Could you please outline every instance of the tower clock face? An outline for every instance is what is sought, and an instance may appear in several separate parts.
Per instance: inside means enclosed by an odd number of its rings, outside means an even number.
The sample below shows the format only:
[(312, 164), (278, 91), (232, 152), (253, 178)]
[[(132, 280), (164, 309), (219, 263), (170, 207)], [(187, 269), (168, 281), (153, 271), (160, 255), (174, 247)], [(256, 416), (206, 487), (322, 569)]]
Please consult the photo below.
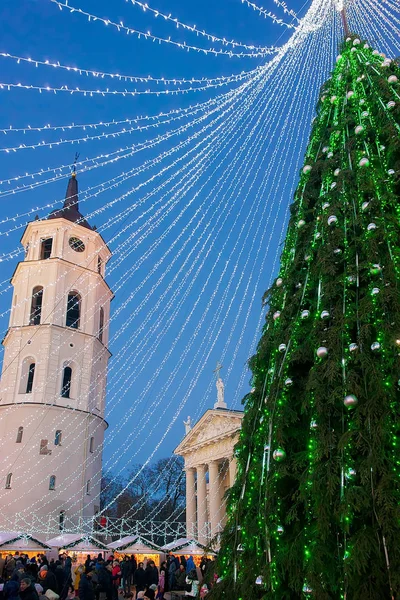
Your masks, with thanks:
[(70, 239), (69, 237), (69, 244), (72, 249), (77, 252), (82, 252), (85, 250), (85, 246), (83, 242), (79, 238), (75, 237), (71, 237)]

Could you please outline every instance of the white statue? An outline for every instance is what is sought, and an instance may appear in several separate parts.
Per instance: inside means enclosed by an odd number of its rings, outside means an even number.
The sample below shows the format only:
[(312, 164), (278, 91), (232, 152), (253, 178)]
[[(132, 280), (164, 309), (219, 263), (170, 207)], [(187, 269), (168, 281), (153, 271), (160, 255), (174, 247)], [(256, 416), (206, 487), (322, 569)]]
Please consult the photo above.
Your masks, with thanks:
[(216, 374), (217, 401), (214, 405), (214, 409), (220, 408), (225, 409), (227, 408), (227, 404), (224, 400), (224, 384), (221, 378), (219, 373), (222, 368), (222, 366), (218, 361), (217, 363), (217, 367), (214, 371)]
[(192, 427), (191, 417), (189, 415), (187, 421), (183, 421), (185, 428), (185, 435), (187, 435), (190, 431)]

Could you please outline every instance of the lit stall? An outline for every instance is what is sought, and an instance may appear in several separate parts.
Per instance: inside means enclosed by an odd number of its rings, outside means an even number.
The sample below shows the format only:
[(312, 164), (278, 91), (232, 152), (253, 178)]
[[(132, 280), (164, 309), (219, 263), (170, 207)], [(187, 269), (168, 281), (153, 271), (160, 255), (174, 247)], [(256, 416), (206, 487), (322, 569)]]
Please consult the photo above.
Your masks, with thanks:
[(46, 545), (58, 548), (59, 553), (67, 553), (72, 559), (73, 563), (84, 563), (89, 554), (94, 560), (100, 553), (105, 559), (108, 551), (107, 546), (90, 535), (76, 534), (68, 534), (66, 533), (46, 541)]
[(160, 558), (163, 553), (162, 549), (151, 542), (140, 536), (137, 535), (133, 536), (126, 536), (107, 545), (107, 548), (112, 551), (112, 552), (116, 558), (121, 559), (126, 555), (128, 556), (135, 555), (137, 563), (153, 560), (157, 567), (159, 567), (161, 558)]
[(0, 553), (5, 554), (9, 553), (14, 554), (18, 552), (21, 554), (27, 554), (31, 559), (39, 554), (44, 554), (51, 549), (48, 544), (29, 534), (18, 532), (6, 532), (8, 533), (0, 532)]

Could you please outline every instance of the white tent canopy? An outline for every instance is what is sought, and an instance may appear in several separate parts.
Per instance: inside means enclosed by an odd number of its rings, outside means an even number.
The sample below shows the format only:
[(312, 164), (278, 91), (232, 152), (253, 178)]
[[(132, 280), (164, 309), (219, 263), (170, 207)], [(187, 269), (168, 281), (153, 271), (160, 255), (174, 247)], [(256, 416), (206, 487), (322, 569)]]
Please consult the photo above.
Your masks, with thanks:
[(206, 547), (199, 542), (193, 539), (187, 538), (180, 538), (162, 547), (162, 551), (169, 553), (169, 552), (176, 553), (184, 555), (194, 555), (215, 554), (215, 553), (206, 549)]
[(45, 542), (49, 546), (65, 550), (72, 549), (77, 552), (98, 553), (107, 550), (107, 546), (95, 538), (81, 534), (62, 534)]
[(17, 532), (0, 532), (0, 551), (7, 552), (7, 551), (32, 552), (44, 552), (50, 549), (49, 545), (35, 537), (25, 533)]
[(162, 554), (162, 550), (156, 545), (142, 537), (137, 535), (133, 536), (126, 536), (119, 539), (107, 545), (107, 549), (114, 550), (120, 552), (125, 552), (129, 554)]

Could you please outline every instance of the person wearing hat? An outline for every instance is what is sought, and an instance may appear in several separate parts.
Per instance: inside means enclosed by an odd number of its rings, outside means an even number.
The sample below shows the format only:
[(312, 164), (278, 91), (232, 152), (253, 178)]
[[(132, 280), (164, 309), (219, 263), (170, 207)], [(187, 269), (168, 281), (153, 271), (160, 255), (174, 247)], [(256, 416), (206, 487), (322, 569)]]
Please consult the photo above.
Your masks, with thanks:
[(39, 582), (43, 588), (44, 595), (48, 589), (52, 590), (56, 594), (58, 593), (58, 589), (56, 577), (53, 572), (48, 569), (47, 565), (43, 565), (39, 572)]
[(19, 582), (14, 579), (11, 579), (4, 584), (3, 592), (3, 596), (5, 600), (19, 600)]
[(154, 589), (150, 588), (146, 590), (143, 597), (144, 599), (145, 600), (155, 600), (155, 593)]

